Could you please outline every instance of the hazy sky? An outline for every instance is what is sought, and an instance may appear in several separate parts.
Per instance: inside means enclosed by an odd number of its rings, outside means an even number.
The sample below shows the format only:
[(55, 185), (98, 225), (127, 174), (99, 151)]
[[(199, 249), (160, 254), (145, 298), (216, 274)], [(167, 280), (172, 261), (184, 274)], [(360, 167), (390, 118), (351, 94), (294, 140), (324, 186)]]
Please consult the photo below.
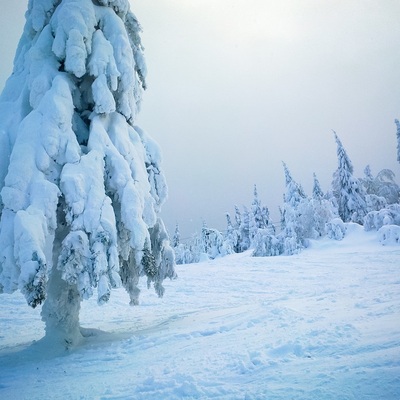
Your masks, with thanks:
[[(365, 165), (370, 164), (374, 174), (384, 167), (392, 169), (400, 182), (400, 166), (396, 159), (396, 129), (393, 120), (400, 117), (400, 2), (395, 0), (163, 0), (131, 0), (132, 9), (145, 29), (142, 36), (149, 71), (148, 84), (138, 124), (157, 140), (163, 150), (164, 170), (169, 186), (169, 199), (163, 209), (163, 217), (170, 231), (179, 223), (183, 237), (200, 230), (203, 218), (210, 227), (225, 229), (225, 211), (234, 212), (234, 205), (251, 205), (253, 185), (257, 184), (261, 199), (276, 220), (284, 189), (284, 176), (281, 161), (286, 162), (294, 177), (309, 193), (312, 186), (312, 173), (316, 172), (324, 191), (329, 188), (337, 162), (332, 129), (337, 132), (354, 165), (356, 176), (362, 177)], [(12, 70), (12, 61), (23, 26), (26, 1), (11, 2), (0, 0), (0, 89)]]

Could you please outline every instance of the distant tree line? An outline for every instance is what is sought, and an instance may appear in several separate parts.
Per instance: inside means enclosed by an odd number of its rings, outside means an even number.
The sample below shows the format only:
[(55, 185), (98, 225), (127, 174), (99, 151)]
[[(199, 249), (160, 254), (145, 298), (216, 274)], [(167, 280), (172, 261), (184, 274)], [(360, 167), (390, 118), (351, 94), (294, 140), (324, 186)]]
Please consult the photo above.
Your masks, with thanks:
[[(309, 245), (309, 240), (327, 237), (340, 241), (345, 236), (348, 223), (356, 223), (364, 226), (365, 231), (378, 230), (382, 244), (390, 242), (400, 243), (400, 189), (394, 179), (395, 175), (390, 169), (383, 169), (375, 177), (367, 164), (362, 178), (355, 178), (352, 163), (338, 135), (334, 132), (337, 149), (338, 166), (333, 175), (331, 190), (323, 192), (317, 177), (314, 172), (312, 194), (307, 196), (301, 185), (294, 180), (287, 166), (283, 161), (285, 184), (285, 191), (282, 204), (279, 208), (280, 214), (280, 223), (273, 223), (270, 217), (269, 209), (260, 202), (256, 185), (254, 185), (253, 200), (250, 207), (244, 206), (242, 211), (236, 206), (233, 218), (226, 212), (227, 227), (225, 233), (209, 228), (204, 222), (200, 234), (196, 234), (190, 239), (183, 242), (180, 238), (179, 225), (176, 226), (172, 242), (178, 264), (194, 263), (227, 255), (251, 250), (253, 256), (271, 256), (296, 254)], [(398, 160), (400, 163), (400, 124), (396, 119), (398, 146)]]

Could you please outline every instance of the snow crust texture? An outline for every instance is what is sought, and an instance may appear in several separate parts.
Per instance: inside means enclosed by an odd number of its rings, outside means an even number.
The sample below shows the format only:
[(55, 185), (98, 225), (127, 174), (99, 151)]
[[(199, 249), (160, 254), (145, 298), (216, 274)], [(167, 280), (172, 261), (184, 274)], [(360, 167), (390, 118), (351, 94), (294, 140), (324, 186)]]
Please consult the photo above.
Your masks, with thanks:
[(153, 292), (147, 291), (142, 294), (142, 306), (133, 309), (126, 306), (126, 292), (117, 289), (107, 304), (99, 308), (93, 299), (83, 302), (81, 314), (85, 343), (73, 350), (54, 353), (40, 341), (34, 342), (43, 336), (43, 325), (35, 314), (40, 310), (28, 310), (20, 294), (4, 295), (0, 307), (2, 326), (0, 341), (0, 399), (139, 399), (143, 400), (212, 399), (246, 399), (359, 400), (398, 399), (400, 384), (400, 340), (399, 319), (400, 311), (399, 246), (381, 245), (377, 240), (377, 232), (364, 232), (360, 226), (350, 224), (346, 236), (340, 241), (325, 239), (311, 242), (311, 246), (298, 255), (262, 258), (251, 257), (251, 252), (231, 255), (204, 263), (178, 266), (180, 279), (170, 284), (166, 283), (170, 295), (167, 301), (157, 298)]
[[(146, 70), (140, 38), (141, 29), (126, 0), (30, 0), (25, 27), (18, 47), (13, 71), (0, 98), (0, 292), (11, 293), (18, 289), (25, 295), (28, 304), (35, 307), (46, 298), (46, 287), (52, 268), (59, 268), (66, 283), (77, 286), (81, 299), (90, 297), (96, 287), (99, 304), (108, 300), (111, 289), (123, 285), (129, 291), (132, 304), (137, 304), (139, 291), (137, 285), (140, 276), (146, 275), (159, 294), (163, 293), (162, 282), (165, 277), (175, 277), (173, 256), (163, 224), (158, 215), (167, 195), (167, 188), (160, 166), (161, 159), (159, 147), (134, 123), (145, 86)], [(142, 263), (146, 252), (151, 252), (152, 272)]]

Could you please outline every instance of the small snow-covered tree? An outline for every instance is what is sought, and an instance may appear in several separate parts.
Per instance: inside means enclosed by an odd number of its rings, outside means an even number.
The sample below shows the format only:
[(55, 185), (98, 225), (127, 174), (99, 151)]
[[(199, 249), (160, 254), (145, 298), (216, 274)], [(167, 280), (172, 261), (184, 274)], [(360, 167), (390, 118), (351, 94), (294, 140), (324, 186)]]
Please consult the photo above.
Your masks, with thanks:
[(209, 228), (203, 225), (202, 232), (202, 245), (203, 253), (207, 255), (210, 259), (214, 259), (218, 257), (222, 257), (234, 252), (232, 247), (229, 241), (225, 240), (224, 236), (217, 229)]
[(206, 223), (203, 220), (203, 224), (200, 235), (196, 233), (189, 239), (175, 247), (176, 260), (177, 264), (185, 264), (196, 263), (216, 258), (225, 256), (234, 252), (230, 239), (216, 229), (208, 228)]
[(226, 213), (227, 225), (226, 240), (227, 242), (231, 247), (235, 253), (239, 253), (240, 251), (240, 235), (238, 230), (233, 226), (231, 218), (229, 213)]
[(397, 141), (397, 160), (400, 164), (400, 124), (399, 120), (396, 119), (395, 122), (397, 129), (396, 133)]
[(263, 219), (261, 202), (258, 196), (257, 186), (255, 184), (253, 194), (254, 194), (253, 201), (251, 207), (250, 217), (249, 224), (249, 228), (250, 240), (252, 240), (257, 232), (258, 228), (263, 228), (264, 223)]
[(242, 223), (242, 218), (241, 213), (238, 206), (236, 204), (235, 207), (235, 222), (236, 228), (240, 227)]
[(239, 228), (240, 234), (240, 244), (241, 252), (248, 250), (250, 247), (250, 214), (248, 209), (245, 205), (243, 208), (243, 212), (241, 218), (241, 223)]
[(163, 294), (162, 280), (174, 277), (174, 257), (165, 228), (159, 216), (160, 208), (166, 197), (166, 185), (160, 167), (160, 153), (158, 147), (148, 135), (134, 124), (139, 108), (146, 75), (138, 21), (131, 11), (128, 0), (29, 0), (24, 31), (16, 53), (13, 73), (7, 82), (0, 99), (0, 291), (10, 293), (20, 289), (30, 306), (35, 307), (43, 302), (42, 317), (46, 325), (46, 336), (69, 346), (80, 340), (79, 311), (81, 300), (89, 298), (96, 290), (99, 304), (109, 301), (111, 288), (123, 285), (129, 294), (133, 305), (138, 303), (138, 280), (145, 275), (159, 295)]
[(400, 202), (400, 188), (398, 184), (394, 180), (395, 176), (394, 172), (389, 169), (382, 169), (377, 175), (375, 180), (377, 185), (377, 195), (385, 198), (388, 204), (395, 204)]
[(270, 221), (269, 212), (268, 208), (266, 206), (262, 206), (260, 199), (259, 201), (258, 193), (256, 185), (254, 185), (254, 196), (253, 201), (251, 207), (250, 215), (249, 230), (251, 246), (253, 246), (253, 240), (257, 234), (258, 230), (268, 228), (273, 231), (276, 229), (273, 226)]
[(379, 230), (382, 226), (387, 225), (400, 225), (400, 204), (391, 204), (386, 207), (381, 209), (377, 211), (372, 211), (367, 214), (364, 220), (364, 228), (366, 231), (375, 230)]
[[(285, 238), (283, 239), (284, 245), (283, 250), (285, 254), (292, 254), (299, 251), (303, 247), (303, 243), (306, 236), (305, 232), (308, 228), (310, 218), (312, 219), (310, 212), (309, 202), (302, 188), (292, 177), (287, 165), (283, 162), (283, 165), (285, 177), (285, 188), (284, 201), (282, 209), (282, 226), (280, 235)], [(307, 220), (307, 225), (304, 225), (304, 220), (305, 217)]]
[(259, 229), (254, 239), (254, 248), (252, 256), (257, 257), (277, 256), (284, 253), (283, 243), (284, 237), (279, 234), (277, 236), (268, 229)]
[(313, 218), (312, 226), (313, 236), (310, 238), (316, 238), (324, 236), (326, 232), (325, 226), (329, 221), (337, 216), (335, 208), (331, 202), (326, 199), (319, 182), (315, 173), (314, 172), (313, 194), (310, 200), (310, 204), (312, 212)]
[(333, 176), (332, 188), (338, 204), (338, 212), (341, 219), (345, 222), (356, 222), (362, 224), (366, 211), (365, 193), (360, 181), (353, 176), (353, 166), (336, 132), (333, 133), (337, 144), (337, 149), (338, 167)]
[(285, 188), (284, 203), (289, 205), (294, 208), (298, 206), (302, 199), (306, 198), (306, 195), (301, 185), (300, 185), (293, 179), (289, 170), (286, 163), (282, 162), (284, 170), (285, 178)]
[(180, 232), (178, 223), (176, 223), (174, 234), (172, 240), (172, 244), (175, 255), (175, 258), (176, 264), (182, 264), (186, 263), (184, 261), (186, 257), (186, 249), (185, 245), (181, 243), (180, 238)]
[(303, 220), (306, 216), (307, 222), (307, 227), (312, 218), (309, 211), (311, 209), (310, 204), (301, 186), (294, 181), (286, 164), (283, 162), (285, 178), (285, 184), (286, 190), (284, 196), (284, 205), (280, 207), (281, 221), (281, 230), (276, 236), (275, 230), (268, 227), (263, 229), (259, 229), (253, 240), (253, 248), (254, 246), (253, 256), (273, 256), (282, 254), (291, 255), (299, 252), (304, 246), (305, 232), (304, 221)]
[(313, 173), (313, 185), (312, 198), (315, 200), (319, 200), (323, 199), (324, 195), (323, 191), (322, 190), (318, 179), (315, 173)]
[(369, 166), (367, 166), (364, 171), (365, 175), (361, 182), (367, 194), (376, 196), (383, 197), (388, 204), (398, 203), (400, 199), (400, 188), (397, 184), (394, 179), (395, 175), (393, 171), (389, 169), (384, 169), (379, 172), (376, 177), (373, 176), (371, 170)]
[[(269, 210), (266, 206), (262, 206), (260, 199), (259, 201), (258, 193), (256, 185), (254, 185), (254, 196), (249, 215), (250, 217), (249, 231), (250, 237), (250, 247), (255, 248), (259, 245), (261, 236), (265, 234), (274, 235), (275, 233), (275, 227), (270, 220)], [(262, 231), (262, 235), (257, 234)]]
[(187, 264), (199, 262), (202, 250), (201, 245), (201, 239), (198, 234), (194, 234), (190, 239), (186, 239), (184, 243), (181, 242), (178, 246), (174, 248), (176, 263), (179, 264)]
[(375, 194), (374, 182), (374, 178), (369, 164), (364, 169), (364, 178), (361, 179), (361, 183), (362, 183), (367, 194)]
[(379, 240), (382, 245), (400, 245), (400, 226), (394, 225), (386, 225), (381, 228), (378, 230)]
[(180, 242), (180, 232), (178, 223), (176, 223), (176, 225), (173, 238), (172, 240), (172, 244), (174, 248), (178, 246), (179, 246)]
[[(394, 173), (390, 170), (384, 169), (378, 174), (376, 178), (371, 177), (368, 181), (370, 183), (368, 193), (371, 193), (366, 196), (368, 213), (364, 219), (364, 228), (366, 231), (373, 230), (382, 230), (382, 232), (398, 232), (398, 227), (400, 224), (400, 204), (398, 203), (399, 191), (399, 187), (394, 181)], [(366, 187), (366, 179), (362, 182)], [(390, 229), (389, 227), (395, 225), (398, 226)]]
[(327, 236), (331, 239), (338, 240), (342, 240), (344, 237), (346, 233), (346, 225), (341, 218), (337, 217), (338, 218), (334, 218), (327, 223), (325, 227)]

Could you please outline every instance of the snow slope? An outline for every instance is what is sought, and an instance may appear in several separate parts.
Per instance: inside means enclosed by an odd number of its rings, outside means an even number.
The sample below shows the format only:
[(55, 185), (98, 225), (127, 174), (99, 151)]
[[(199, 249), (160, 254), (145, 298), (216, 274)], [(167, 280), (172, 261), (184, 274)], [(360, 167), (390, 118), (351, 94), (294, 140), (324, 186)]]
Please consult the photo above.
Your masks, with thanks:
[(0, 295), (0, 399), (247, 399), (400, 399), (400, 246), (380, 246), (376, 232), (364, 232), (358, 225), (350, 225), (350, 231), (343, 241), (320, 240), (299, 255), (284, 257), (254, 258), (248, 253), (229, 256), (209, 262), (178, 266), (179, 279), (166, 283), (167, 294), (161, 300), (150, 290), (143, 288), (141, 306), (134, 308), (128, 306), (129, 299), (123, 290), (113, 291), (110, 302), (100, 307), (92, 299), (83, 303), (81, 320), (88, 336), (83, 344), (72, 351), (55, 351), (39, 340), (44, 334), (39, 310), (28, 309), (21, 295)]

